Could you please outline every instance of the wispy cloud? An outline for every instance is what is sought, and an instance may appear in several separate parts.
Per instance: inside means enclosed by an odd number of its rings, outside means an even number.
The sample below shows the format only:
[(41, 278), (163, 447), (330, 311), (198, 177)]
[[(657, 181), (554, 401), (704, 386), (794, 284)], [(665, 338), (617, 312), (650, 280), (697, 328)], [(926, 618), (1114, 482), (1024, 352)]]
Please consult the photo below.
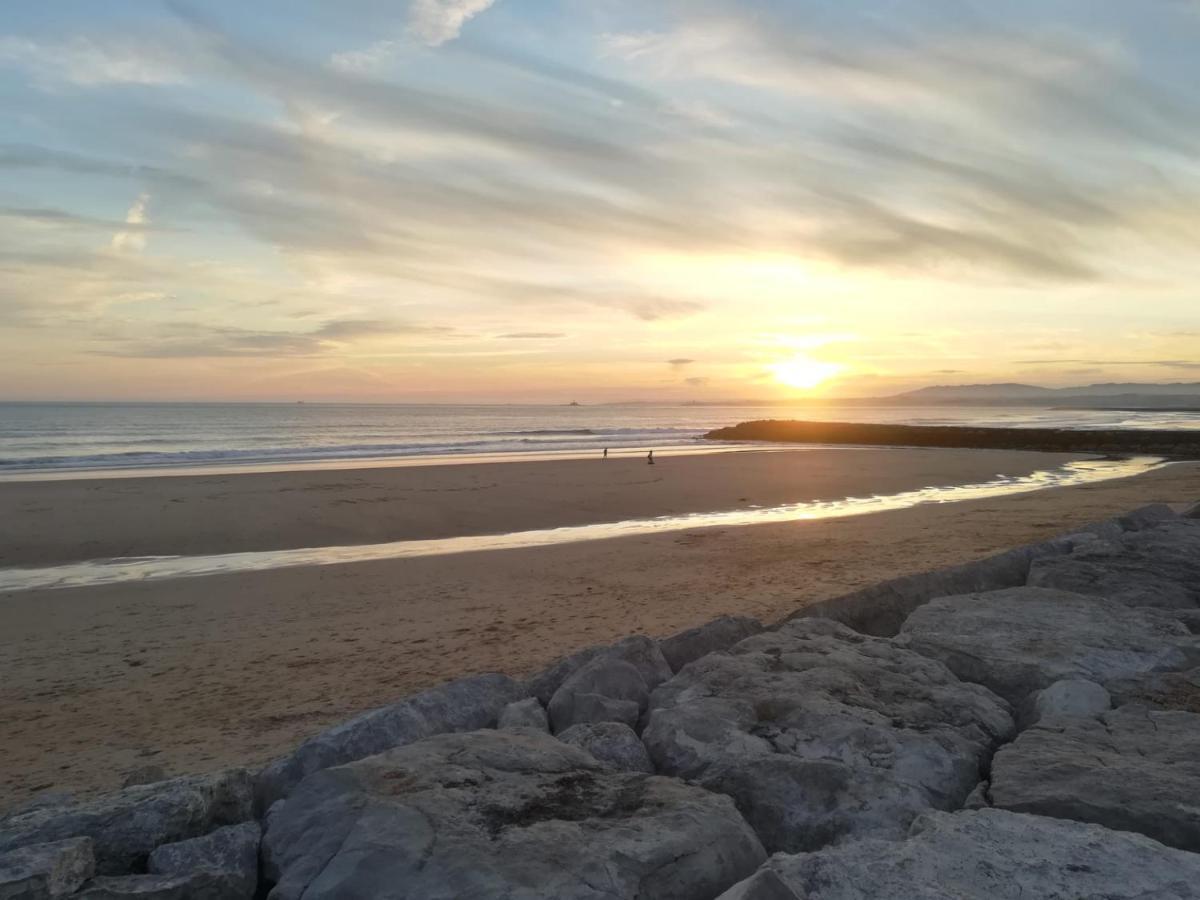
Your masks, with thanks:
[(0, 37), (0, 64), (18, 65), (31, 71), (39, 81), (50, 84), (63, 82), (86, 87), (115, 84), (166, 85), (183, 83), (185, 75), (170, 58), (170, 54), (151, 51), (142, 43), (117, 41), (109, 43), (86, 37), (78, 37), (62, 41), (44, 42), (10, 35)]
[(408, 31), (429, 46), (439, 46), (458, 37), (466, 22), (491, 7), (496, 0), (410, 0), (408, 20)]
[(134, 227), (124, 227), (113, 236), (111, 244), (113, 250), (119, 252), (140, 252), (146, 248), (146, 235), (143, 227), (148, 223), (147, 206), (150, 200), (150, 194), (142, 193), (136, 199), (130, 207), (125, 216), (125, 225)]

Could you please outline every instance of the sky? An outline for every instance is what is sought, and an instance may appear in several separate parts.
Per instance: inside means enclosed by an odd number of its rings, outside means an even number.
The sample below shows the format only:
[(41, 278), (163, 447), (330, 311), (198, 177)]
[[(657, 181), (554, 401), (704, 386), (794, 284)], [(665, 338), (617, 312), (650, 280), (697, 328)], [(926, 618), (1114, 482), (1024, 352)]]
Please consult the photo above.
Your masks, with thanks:
[(257, 0), (61, 0), (0, 8), (0, 399), (334, 400), (424, 402), (704, 401), (888, 394), (932, 384), (1014, 381), (1055, 386), (1111, 381), (1200, 382), (1200, 0), (736, 0)]

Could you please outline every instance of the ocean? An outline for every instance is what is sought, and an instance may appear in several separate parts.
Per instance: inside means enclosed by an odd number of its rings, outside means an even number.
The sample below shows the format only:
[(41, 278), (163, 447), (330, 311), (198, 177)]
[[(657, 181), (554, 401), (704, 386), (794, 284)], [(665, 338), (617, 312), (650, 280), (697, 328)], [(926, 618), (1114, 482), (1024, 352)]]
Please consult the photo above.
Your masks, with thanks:
[(319, 403), (304, 404), (0, 403), (0, 476), (81, 471), (237, 466), (286, 467), (433, 457), (588, 454), (606, 448), (619, 453), (671, 448), (702, 448), (702, 435), (711, 429), (748, 420), (768, 418), (915, 424), (964, 424), (1009, 427), (1123, 428), (1200, 428), (1200, 415), (1180, 412), (1136, 412), (999, 407), (787, 407), (651, 405), (538, 406), (532, 405), (370, 405)]

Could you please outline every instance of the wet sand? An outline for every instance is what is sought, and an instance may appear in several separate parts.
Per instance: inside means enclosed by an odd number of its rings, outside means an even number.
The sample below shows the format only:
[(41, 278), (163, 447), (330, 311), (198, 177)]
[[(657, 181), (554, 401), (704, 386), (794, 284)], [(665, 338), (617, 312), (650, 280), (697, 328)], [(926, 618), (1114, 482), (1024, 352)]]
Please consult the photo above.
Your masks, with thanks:
[[(115, 787), (132, 768), (156, 763), (172, 774), (264, 762), (315, 730), (433, 683), (475, 671), (532, 672), (566, 651), (636, 632), (662, 636), (728, 612), (774, 620), (802, 606), (887, 578), (970, 560), (1151, 502), (1187, 503), (1200, 498), (1200, 464), (1186, 463), (1130, 479), (831, 520), (690, 531), (549, 547), (0, 595), (0, 807), (52, 788), (84, 791)], [(509, 470), (527, 496), (498, 518), (546, 528), (562, 516), (626, 517), (655, 504), (654, 513), (718, 509), (717, 499), (763, 504), (912, 488), (911, 480), (947, 472), (970, 482), (1005, 470), (996, 463), (1037, 468), (1048, 460), (1040, 455), (943, 451), (830, 451), (843, 459), (769, 454), (713, 456), (579, 474), (567, 467), (554, 476), (504, 465), (504, 471), (453, 476), (428, 470), (427, 487), (455, 477), (476, 479), (479, 491)], [(186, 538), (162, 526), (144, 494), (164, 488), (147, 484), (130, 496), (145, 521), (122, 538), (135, 554), (154, 542)], [(429, 501), (420, 507), (444, 510), (428, 528), (485, 528), (489, 511)], [(354, 534), (379, 540), (380, 523), (357, 522), (387, 504), (358, 503), (355, 515), (334, 517)], [(59, 513), (63, 548), (43, 547), (44, 559), (78, 558), (77, 534)], [(314, 516), (334, 508), (330, 499), (361, 495), (327, 487), (304, 493)], [(283, 489), (347, 477), (340, 473), (279, 473)], [(263, 496), (248, 488), (243, 513), (261, 523)], [(311, 536), (277, 520), (273, 542)], [(356, 493), (390, 472), (355, 470)], [(195, 539), (209, 549), (237, 537), (215, 531)], [(527, 480), (552, 479), (536, 492)], [(235, 482), (224, 487), (236, 497), (243, 493)], [(14, 503), (3, 484), (0, 504)]]

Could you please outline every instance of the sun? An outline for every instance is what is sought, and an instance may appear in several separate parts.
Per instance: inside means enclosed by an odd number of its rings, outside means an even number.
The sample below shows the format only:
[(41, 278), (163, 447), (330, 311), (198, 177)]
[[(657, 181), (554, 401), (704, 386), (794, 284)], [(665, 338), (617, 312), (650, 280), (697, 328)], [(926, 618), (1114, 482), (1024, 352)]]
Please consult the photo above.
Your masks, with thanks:
[(815, 360), (803, 354), (798, 354), (772, 366), (771, 369), (777, 381), (792, 388), (811, 389), (818, 386), (841, 371), (844, 367), (838, 364)]

